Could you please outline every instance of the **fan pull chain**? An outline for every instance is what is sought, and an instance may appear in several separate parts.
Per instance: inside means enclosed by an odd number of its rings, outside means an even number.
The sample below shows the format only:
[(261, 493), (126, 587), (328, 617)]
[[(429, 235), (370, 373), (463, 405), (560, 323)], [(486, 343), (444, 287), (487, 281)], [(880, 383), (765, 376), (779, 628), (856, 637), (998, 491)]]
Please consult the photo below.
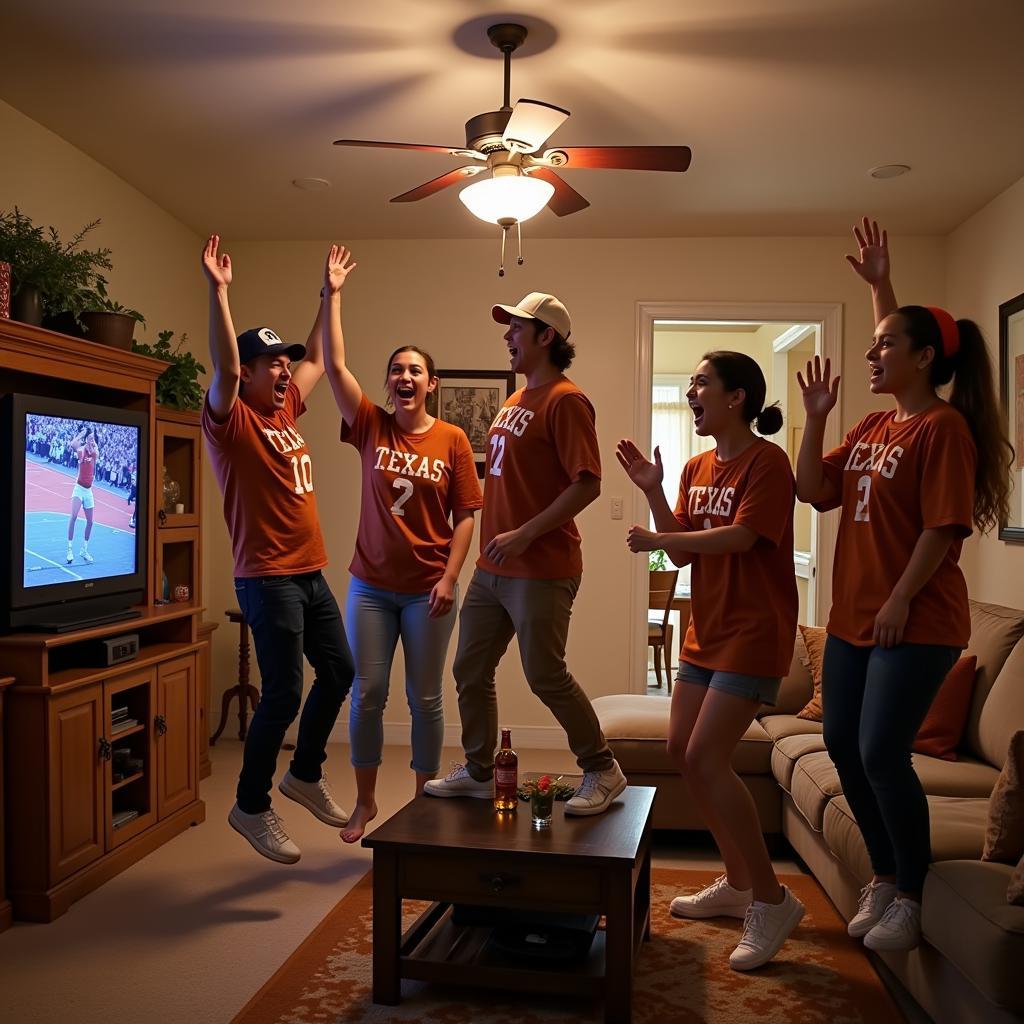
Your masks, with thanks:
[(524, 263), (524, 258), (522, 254), (522, 243), (521, 222), (516, 221), (518, 244), (518, 255), (517, 264), (521, 267)]
[(504, 277), (505, 275), (504, 263), (507, 233), (511, 225), (505, 224), (502, 227), (500, 260), (498, 274), (499, 277)]

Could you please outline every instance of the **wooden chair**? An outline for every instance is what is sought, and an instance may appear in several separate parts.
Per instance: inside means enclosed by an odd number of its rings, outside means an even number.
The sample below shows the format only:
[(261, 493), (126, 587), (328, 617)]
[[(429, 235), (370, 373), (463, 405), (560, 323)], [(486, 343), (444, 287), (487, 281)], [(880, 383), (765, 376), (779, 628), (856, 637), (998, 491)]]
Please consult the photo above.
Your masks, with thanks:
[(669, 617), (678, 577), (678, 569), (661, 571), (649, 571), (649, 594), (648, 609), (657, 611), (661, 614), (656, 617), (648, 616), (648, 645), (654, 648), (654, 658), (657, 686), (661, 688), (662, 652), (666, 652), (665, 662), (667, 682), (667, 692), (671, 694), (673, 664), (672, 659), (672, 647), (673, 627), (669, 621)]

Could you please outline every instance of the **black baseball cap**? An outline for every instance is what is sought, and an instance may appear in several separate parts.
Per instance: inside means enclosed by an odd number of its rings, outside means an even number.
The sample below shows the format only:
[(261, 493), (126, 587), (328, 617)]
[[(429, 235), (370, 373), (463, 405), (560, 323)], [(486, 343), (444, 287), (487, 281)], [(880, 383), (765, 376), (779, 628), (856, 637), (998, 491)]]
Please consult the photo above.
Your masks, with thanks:
[(258, 356), (265, 355), (273, 356), (285, 355), (292, 361), (302, 359), (307, 352), (302, 344), (287, 344), (271, 329), (267, 327), (248, 329), (237, 337), (237, 341), (240, 363), (245, 364)]

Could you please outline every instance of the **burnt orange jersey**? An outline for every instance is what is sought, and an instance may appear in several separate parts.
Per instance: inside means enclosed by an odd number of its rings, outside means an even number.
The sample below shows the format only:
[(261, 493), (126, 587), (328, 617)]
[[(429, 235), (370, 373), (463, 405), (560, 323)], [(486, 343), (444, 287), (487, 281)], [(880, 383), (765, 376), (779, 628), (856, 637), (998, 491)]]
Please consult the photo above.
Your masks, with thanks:
[(871, 646), (875, 617), (899, 580), (924, 529), (955, 526), (957, 535), (937, 570), (912, 600), (903, 642), (965, 647), (971, 633), (966, 583), (958, 564), (963, 539), (971, 533), (977, 453), (972, 436), (964, 417), (945, 401), (939, 401), (924, 412), (898, 423), (892, 411), (869, 414), (850, 430), (842, 444), (824, 457), (825, 475), (841, 492), (837, 500), (818, 509), (842, 507), (833, 571), (833, 603), (828, 624), (828, 632), (855, 645)]

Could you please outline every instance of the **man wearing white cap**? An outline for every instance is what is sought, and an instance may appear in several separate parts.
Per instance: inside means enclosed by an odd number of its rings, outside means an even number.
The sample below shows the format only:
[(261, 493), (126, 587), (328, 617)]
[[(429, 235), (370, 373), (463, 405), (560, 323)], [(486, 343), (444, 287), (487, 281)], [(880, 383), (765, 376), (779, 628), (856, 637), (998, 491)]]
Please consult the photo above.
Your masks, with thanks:
[(425, 792), (433, 796), (491, 797), (497, 722), (495, 671), (513, 636), (517, 637), (525, 676), (530, 686), (562, 725), (585, 778), (566, 808), (566, 814), (589, 815), (603, 812), (627, 784), (608, 746), (588, 698), (566, 667), (564, 656), (571, 610), (582, 576), (581, 540), (573, 518), (599, 496), (601, 468), (593, 406), (580, 389), (563, 374), (575, 356), (569, 313), (555, 296), (533, 291), (516, 306), (494, 305), (493, 320), (509, 326), (505, 334), (512, 370), (526, 377), (526, 385), (507, 400), (489, 429), (481, 535), (481, 554), (461, 611), (459, 640), (454, 666), (466, 759), (443, 779), (426, 783)]

